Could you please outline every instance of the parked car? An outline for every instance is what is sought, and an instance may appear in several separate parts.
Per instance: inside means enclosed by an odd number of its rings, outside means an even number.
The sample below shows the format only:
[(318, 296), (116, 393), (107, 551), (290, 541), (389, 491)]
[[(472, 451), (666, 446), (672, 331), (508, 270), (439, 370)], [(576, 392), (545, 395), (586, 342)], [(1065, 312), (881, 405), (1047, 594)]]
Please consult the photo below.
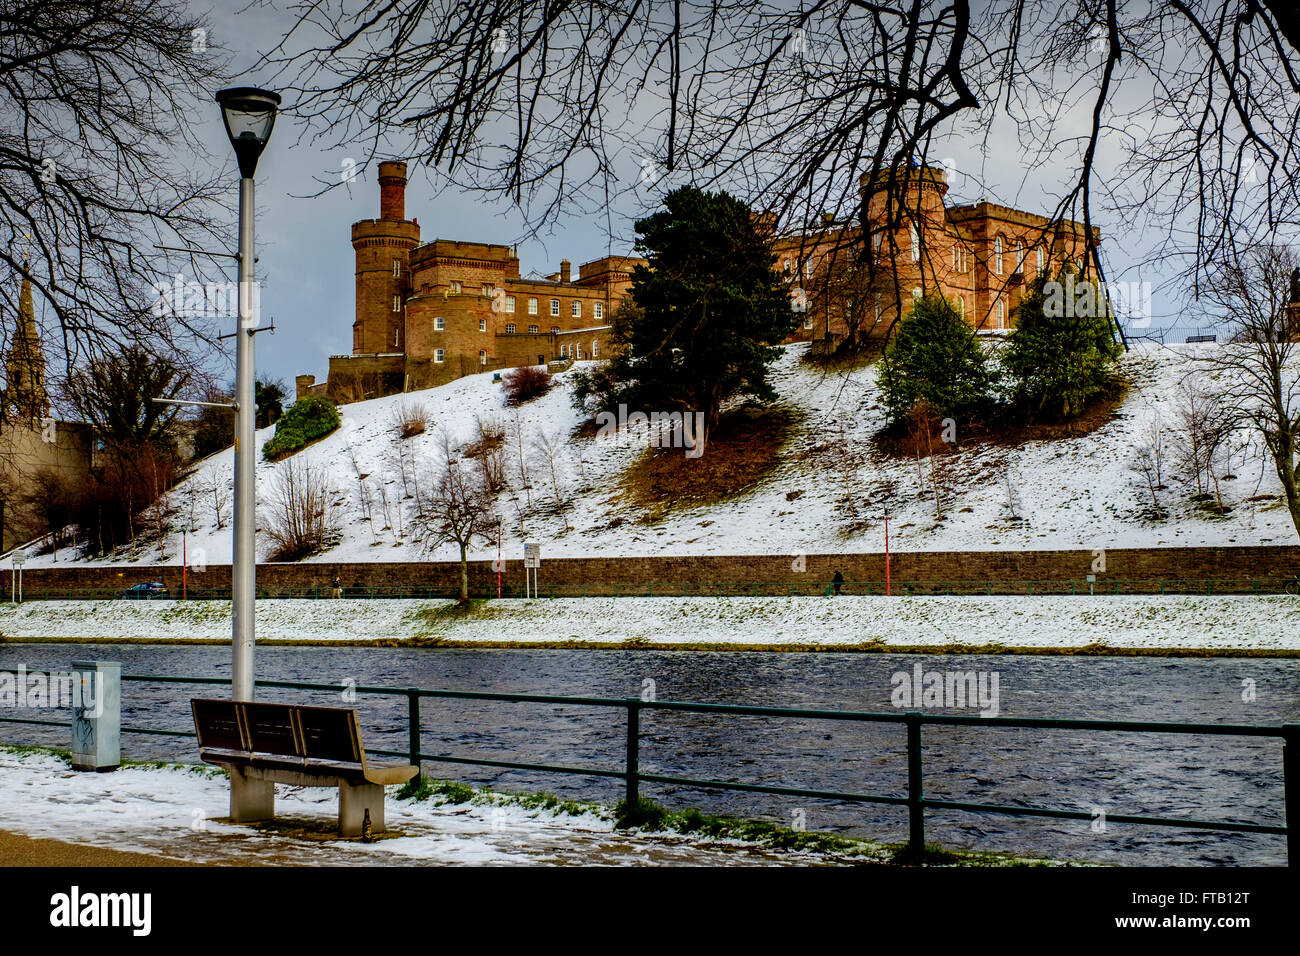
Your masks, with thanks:
[(122, 592), (121, 597), (125, 599), (165, 599), (169, 597), (169, 590), (160, 582), (147, 582), (133, 585)]

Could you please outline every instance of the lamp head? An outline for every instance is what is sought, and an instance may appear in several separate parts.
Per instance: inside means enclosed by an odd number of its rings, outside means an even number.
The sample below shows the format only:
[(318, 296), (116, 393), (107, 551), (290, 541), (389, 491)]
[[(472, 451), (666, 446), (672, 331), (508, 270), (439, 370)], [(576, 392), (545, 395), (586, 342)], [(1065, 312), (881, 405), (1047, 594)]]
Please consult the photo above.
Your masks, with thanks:
[(220, 90), (215, 95), (215, 100), (220, 105), (227, 134), (236, 153), (242, 178), (250, 178), (254, 175), (258, 159), (270, 137), (281, 98), (277, 93), (250, 87), (237, 87)]

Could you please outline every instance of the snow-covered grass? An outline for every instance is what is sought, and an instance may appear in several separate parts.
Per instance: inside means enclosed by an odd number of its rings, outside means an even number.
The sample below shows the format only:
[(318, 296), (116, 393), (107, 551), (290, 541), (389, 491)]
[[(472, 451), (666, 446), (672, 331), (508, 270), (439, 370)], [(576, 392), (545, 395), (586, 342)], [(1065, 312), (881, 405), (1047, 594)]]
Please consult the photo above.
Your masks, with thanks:
[[(223, 821), (228, 807), (229, 779), (214, 767), (167, 764), (128, 765), (110, 774), (76, 773), (63, 758), (44, 750), (0, 746), (0, 813), (5, 829), (25, 835), (207, 864), (232, 865), (545, 865), (568, 864), (619, 866), (855, 865), (891, 862), (896, 848), (810, 831), (788, 831), (781, 827), (682, 814), (661, 814), (668, 825), (659, 830), (615, 828), (615, 813), (604, 807), (560, 801), (543, 795), (508, 795), (456, 785), (436, 787), (423, 798), (401, 798), (397, 787), (389, 787), (385, 810), (388, 832), (371, 844), (335, 837), (336, 789), (277, 787), (275, 824), (235, 825)], [(1004, 854), (958, 851), (939, 854), (933, 864), (962, 866), (1059, 865), (1062, 861), (1022, 858)], [(724, 833), (743, 833), (746, 837), (702, 835), (701, 824)]]
[[(476, 416), (521, 430), (531, 487), (522, 488), (511, 440), (511, 487), (500, 498), (506, 556), (519, 557), (524, 539), (541, 541), (544, 557), (667, 554), (786, 554), (881, 550), (879, 524), (852, 529), (842, 500), (850, 487), (857, 500), (890, 507), (891, 544), (897, 551), (1282, 544), (1295, 543), (1296, 532), (1278, 497), (1280, 486), (1255, 437), (1231, 461), (1235, 477), (1222, 482), (1229, 513), (1220, 517), (1192, 499), (1192, 490), (1166, 461), (1167, 490), (1161, 493), (1165, 521), (1153, 521), (1146, 482), (1132, 467), (1135, 447), (1153, 416), (1172, 428), (1177, 384), (1192, 369), (1199, 346), (1163, 347), (1144, 343), (1123, 357), (1120, 368), (1133, 384), (1114, 418), (1086, 436), (1007, 447), (965, 447), (949, 460), (950, 481), (958, 490), (937, 522), (933, 500), (920, 483), (916, 462), (882, 456), (871, 440), (885, 422), (874, 366), (829, 374), (801, 360), (805, 346), (787, 346), (773, 373), (781, 401), (796, 411), (797, 426), (777, 467), (737, 498), (710, 505), (671, 509), (654, 521), (616, 492), (619, 482), (646, 445), (612, 438), (571, 438), (580, 417), (570, 405), (574, 371), (559, 374), (550, 393), (513, 410), (487, 372), (434, 389), (343, 406), (341, 429), (299, 453), (327, 470), (342, 537), (335, 547), (308, 560), (349, 561), (455, 559), (454, 544), (427, 554), (409, 532), (410, 483), (425, 481), (443, 430), (461, 447), (474, 438)], [(213, 487), (231, 485), (232, 453), (228, 450), (211, 457), (171, 493), (173, 532), (166, 542), (164, 563), (180, 563), (180, 529), (194, 516), (188, 544), (191, 562), (228, 563), (231, 553), (228, 492), (222, 529), (216, 528)], [(393, 425), (401, 407), (419, 402), (428, 410), (427, 432), (401, 441)], [(555, 469), (566, 514), (556, 515), (550, 473), (537, 446), (544, 435), (560, 446)], [(157, 541), (95, 563), (160, 562)], [(263, 503), (278, 465), (258, 458), (258, 488)], [(68, 563), (72, 553), (33, 555), (29, 568)], [(359, 473), (365, 475), (373, 521), (364, 517)], [(496, 543), (483, 541), (471, 551), (474, 558), (494, 557)], [(847, 458), (855, 463), (850, 476), (833, 465)], [(274, 432), (263, 428), (257, 438), (259, 448)], [(265, 556), (269, 543), (259, 534), (260, 553)], [(388, 498), (387, 517), (379, 491)]]
[[(1215, 652), (1300, 652), (1300, 597), (1177, 596), (1037, 597), (814, 597), (568, 598), (474, 602), (467, 611), (456, 611), (454, 602), (430, 600), (264, 600), (257, 603), (257, 637), (260, 642), (404, 642), (455, 645), (674, 647), (714, 645), (744, 647), (957, 647), (1141, 649), (1153, 652), (1194, 649)], [(0, 605), (0, 639), (224, 641), (230, 640), (230, 604), (224, 601), (118, 601), (45, 601)]]

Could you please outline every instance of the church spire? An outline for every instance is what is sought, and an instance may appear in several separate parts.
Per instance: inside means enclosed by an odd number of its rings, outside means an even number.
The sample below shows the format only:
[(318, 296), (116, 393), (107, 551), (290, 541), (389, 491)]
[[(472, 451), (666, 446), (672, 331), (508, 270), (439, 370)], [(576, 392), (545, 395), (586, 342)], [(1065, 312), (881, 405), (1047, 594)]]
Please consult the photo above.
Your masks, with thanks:
[(30, 278), (24, 270), (21, 284), (19, 308), (16, 325), (11, 332), (10, 346), (5, 358), (6, 382), (4, 390), (4, 405), (5, 417), (11, 420), (36, 421), (49, 415), (49, 402), (45, 384), (45, 363), (39, 332), (36, 324)]

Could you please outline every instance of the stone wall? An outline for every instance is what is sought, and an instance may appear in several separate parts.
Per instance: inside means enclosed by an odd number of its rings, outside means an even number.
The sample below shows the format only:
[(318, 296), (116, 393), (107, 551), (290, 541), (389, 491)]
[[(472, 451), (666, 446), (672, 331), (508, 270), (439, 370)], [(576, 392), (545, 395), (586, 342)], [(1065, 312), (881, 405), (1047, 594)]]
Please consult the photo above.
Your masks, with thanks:
[[(884, 580), (883, 554), (826, 555), (672, 556), (544, 559), (538, 578), (542, 595), (664, 594), (699, 593), (748, 594), (822, 593), (837, 570), (846, 578), (845, 593), (881, 593)], [(1280, 578), (1300, 576), (1300, 546), (1261, 547), (1118, 549), (1105, 551), (1105, 570), (1096, 572), (1095, 588), (1101, 592), (1141, 593), (1180, 592), (1223, 594), (1281, 590)], [(905, 552), (892, 555), (891, 576), (894, 591), (1014, 594), (1040, 593), (1088, 593), (1087, 578), (1098, 559), (1093, 550), (1070, 551)], [(272, 593), (288, 589), (328, 588), (336, 575), (346, 588), (454, 588), (459, 584), (459, 566), (456, 562), (346, 564), (316, 562), (296, 564), (261, 564), (257, 571), (259, 590)], [(29, 594), (66, 589), (117, 589), (139, 582), (160, 579), (177, 594), (180, 590), (180, 567), (129, 566), (40, 568), (26, 571), (24, 588)], [(231, 570), (223, 565), (188, 574), (190, 588), (228, 590)], [(488, 560), (470, 564), (470, 586), (477, 595), (495, 593), (496, 577)], [(521, 592), (524, 578), (521, 560), (507, 560), (503, 574), (504, 594)], [(3, 587), (10, 586), (6, 569)]]

